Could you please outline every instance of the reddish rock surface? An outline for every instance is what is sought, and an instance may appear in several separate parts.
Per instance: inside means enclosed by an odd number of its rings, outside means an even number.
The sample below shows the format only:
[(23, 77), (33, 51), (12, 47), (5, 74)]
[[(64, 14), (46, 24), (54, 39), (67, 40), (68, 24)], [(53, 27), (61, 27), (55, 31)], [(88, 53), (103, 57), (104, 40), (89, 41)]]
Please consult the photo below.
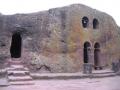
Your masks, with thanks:
[[(90, 46), (90, 51), (88, 56), (89, 58), (88, 62), (93, 64), (93, 66), (98, 66), (103, 68), (110, 68), (112, 62), (120, 59), (120, 54), (119, 56), (120, 50), (119, 46), (120, 42), (120, 32), (118, 27), (115, 22), (111, 16), (103, 12), (101, 12), (83, 5), (79, 4), (75, 4), (69, 6), (58, 8), (51, 9), (47, 11), (40, 12), (27, 14), (3, 15), (0, 15), (0, 62), (2, 63), (1, 68), (6, 61), (12, 57), (19, 57), (20, 55), (20, 60), (26, 65), (33, 71), (42, 72), (40, 71), (41, 65), (45, 67), (41, 69), (44, 70), (43, 69), (47, 72), (78, 72), (82, 70), (83, 64), (85, 62), (84, 57), (84, 46), (85, 42), (89, 42)], [(83, 17), (87, 17), (89, 21), (87, 27), (85, 28), (83, 27), (82, 22)], [(97, 24), (96, 28), (93, 28), (93, 21), (94, 19), (98, 19), (97, 20)], [(100, 54), (97, 56), (99, 54), (95, 54), (95, 43), (97, 43), (96, 48), (96, 52)], [(19, 48), (13, 48), (16, 47), (16, 42), (19, 43)], [(18, 55), (15, 55), (14, 52), (18, 53)], [(94, 58), (98, 58), (96, 62)], [(13, 41), (16, 41), (13, 45)], [(96, 23), (96, 22), (94, 22), (95, 25)], [(15, 35), (18, 34), (20, 35)], [(17, 38), (16, 40), (15, 37)]]

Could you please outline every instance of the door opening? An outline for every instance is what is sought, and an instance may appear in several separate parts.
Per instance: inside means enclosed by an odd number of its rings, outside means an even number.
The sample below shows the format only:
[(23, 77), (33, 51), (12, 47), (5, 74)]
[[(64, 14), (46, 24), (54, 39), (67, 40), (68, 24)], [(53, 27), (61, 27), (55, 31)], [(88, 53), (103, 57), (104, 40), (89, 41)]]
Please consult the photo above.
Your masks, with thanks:
[(84, 63), (88, 63), (89, 61), (89, 53), (88, 53), (90, 49), (91, 46), (89, 42), (85, 42), (84, 45)]
[(11, 46), (10, 49), (11, 57), (14, 58), (20, 58), (21, 56), (21, 47), (22, 41), (20, 33), (14, 33), (12, 36)]
[(95, 43), (94, 48), (94, 61), (95, 69), (99, 69), (100, 67), (100, 44), (99, 43)]

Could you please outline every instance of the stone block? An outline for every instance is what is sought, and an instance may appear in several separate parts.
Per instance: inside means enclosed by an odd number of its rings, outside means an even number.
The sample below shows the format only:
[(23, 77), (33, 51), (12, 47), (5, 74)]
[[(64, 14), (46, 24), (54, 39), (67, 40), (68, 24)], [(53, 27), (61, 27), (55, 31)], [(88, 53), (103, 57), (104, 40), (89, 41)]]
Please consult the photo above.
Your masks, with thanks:
[(120, 63), (118, 62), (112, 62), (112, 69), (114, 72), (118, 72), (120, 69)]
[(83, 66), (83, 73), (86, 74), (91, 74), (92, 72), (92, 64), (88, 63), (84, 63)]

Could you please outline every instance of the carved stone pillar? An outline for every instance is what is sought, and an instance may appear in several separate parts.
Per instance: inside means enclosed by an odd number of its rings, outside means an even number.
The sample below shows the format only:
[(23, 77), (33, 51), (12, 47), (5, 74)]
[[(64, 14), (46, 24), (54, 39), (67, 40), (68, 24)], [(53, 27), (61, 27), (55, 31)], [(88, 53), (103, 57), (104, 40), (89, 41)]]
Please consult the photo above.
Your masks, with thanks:
[(88, 63), (92, 64), (93, 66), (94, 64), (94, 49), (90, 48), (88, 48)]

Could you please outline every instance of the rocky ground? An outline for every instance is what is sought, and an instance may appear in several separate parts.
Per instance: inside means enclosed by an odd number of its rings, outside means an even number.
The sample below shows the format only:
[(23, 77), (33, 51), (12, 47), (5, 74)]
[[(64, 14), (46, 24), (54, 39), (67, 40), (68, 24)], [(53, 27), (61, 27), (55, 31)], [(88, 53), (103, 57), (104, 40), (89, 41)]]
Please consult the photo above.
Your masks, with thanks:
[(119, 87), (120, 81), (120, 76), (117, 76), (113, 77), (100, 78), (96, 79), (98, 78), (90, 79), (77, 79), (61, 80), (35, 80), (34, 83), (36, 84), (32, 85), (20, 85), (22, 86), (18, 85), (19, 86), (15, 85), (11, 85), (7, 87), (0, 87), (0, 90), (49, 90), (47, 89), (52, 90), (120, 90), (120, 85)]

